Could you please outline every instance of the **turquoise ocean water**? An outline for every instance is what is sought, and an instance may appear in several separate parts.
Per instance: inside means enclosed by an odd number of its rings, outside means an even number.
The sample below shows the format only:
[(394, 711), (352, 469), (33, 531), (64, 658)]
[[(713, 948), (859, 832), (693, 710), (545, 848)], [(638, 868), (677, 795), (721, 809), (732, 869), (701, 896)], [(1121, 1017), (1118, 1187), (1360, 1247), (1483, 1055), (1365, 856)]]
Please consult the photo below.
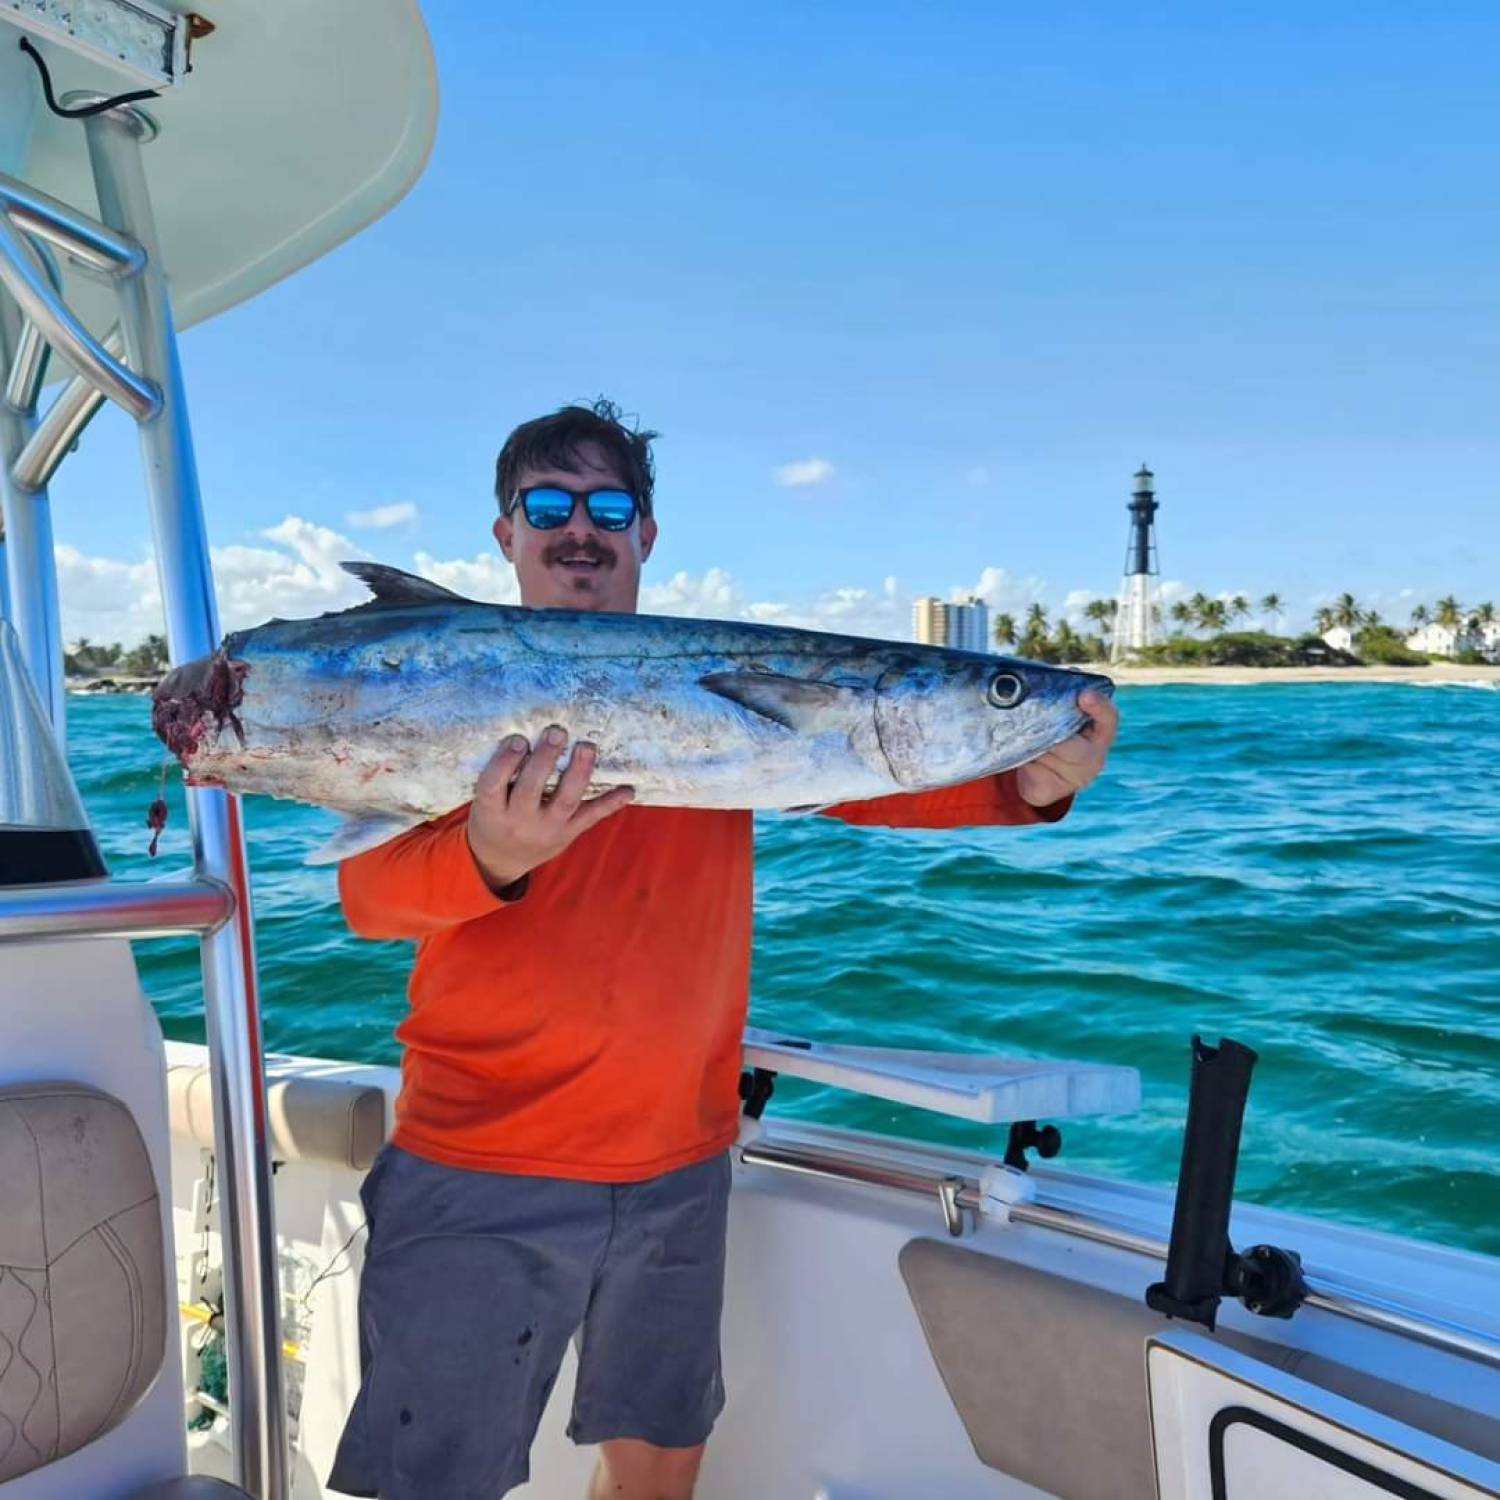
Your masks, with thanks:
[[(1160, 1182), (1176, 1177), (1192, 1033), (1233, 1037), (1260, 1051), (1240, 1159), (1240, 1196), (1500, 1254), (1500, 691), (1477, 686), (1294, 685), (1123, 688), (1123, 735), (1105, 777), (1057, 828), (921, 833), (858, 830), (815, 818), (766, 817), (760, 823), (752, 1018), (760, 1024), (822, 1039), (1009, 1052), (1131, 1064), (1142, 1071), (1145, 1107), (1129, 1119), (1067, 1124), (1061, 1165)], [(301, 863), (335, 822), (318, 810), (253, 798), (247, 803), (268, 1050), (393, 1063), (410, 948), (352, 939), (337, 910), (333, 873)], [(189, 849), (181, 790), (171, 777), (172, 817), (157, 861), (148, 861), (143, 821), (161, 766), (144, 699), (71, 698), (70, 758), (114, 875), (131, 879), (182, 867)], [(1003, 1133), (785, 1081), (772, 1110), (1000, 1151)], [(195, 945), (161, 941), (139, 948), (143, 980), (171, 1037), (202, 1040)]]

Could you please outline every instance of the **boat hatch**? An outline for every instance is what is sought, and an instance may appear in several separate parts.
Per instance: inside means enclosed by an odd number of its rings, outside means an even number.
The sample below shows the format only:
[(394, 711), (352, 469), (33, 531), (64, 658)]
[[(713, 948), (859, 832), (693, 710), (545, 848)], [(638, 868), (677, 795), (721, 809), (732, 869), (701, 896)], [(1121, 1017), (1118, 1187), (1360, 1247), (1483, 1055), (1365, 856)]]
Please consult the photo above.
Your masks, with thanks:
[[(1161, 1500), (1284, 1500), (1288, 1496), (1318, 1496), (1330, 1500), (1358, 1500), (1381, 1494), (1425, 1500), (1465, 1500), (1500, 1493), (1500, 1466), (1476, 1453), (1198, 1335), (1173, 1333), (1148, 1340), (1146, 1356), (1157, 1479)], [(1485, 1439), (1479, 1432), (1465, 1435), (1479, 1448)]]

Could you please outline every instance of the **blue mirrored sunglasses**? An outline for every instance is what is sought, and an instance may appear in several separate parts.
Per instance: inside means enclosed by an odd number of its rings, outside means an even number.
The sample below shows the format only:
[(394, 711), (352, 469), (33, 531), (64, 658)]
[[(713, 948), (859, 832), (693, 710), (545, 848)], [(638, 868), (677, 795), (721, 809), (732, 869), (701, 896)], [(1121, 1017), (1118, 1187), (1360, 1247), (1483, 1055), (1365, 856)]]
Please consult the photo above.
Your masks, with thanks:
[(603, 489), (588, 491), (575, 491), (553, 486), (537, 486), (521, 490), (509, 509), (512, 514), (519, 504), (532, 528), (543, 530), (560, 528), (569, 521), (578, 502), (583, 501), (592, 525), (603, 531), (617, 532), (627, 530), (637, 516), (638, 504), (634, 495), (622, 489)]

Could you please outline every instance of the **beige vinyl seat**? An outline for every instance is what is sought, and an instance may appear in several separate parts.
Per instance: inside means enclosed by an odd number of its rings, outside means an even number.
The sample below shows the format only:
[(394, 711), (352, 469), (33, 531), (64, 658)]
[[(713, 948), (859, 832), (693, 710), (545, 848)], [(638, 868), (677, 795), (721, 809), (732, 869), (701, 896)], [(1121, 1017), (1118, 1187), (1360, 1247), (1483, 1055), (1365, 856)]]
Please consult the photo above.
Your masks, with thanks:
[(176, 1277), (171, 1232), (165, 1052), (158, 1023), (138, 984), (130, 948), (120, 941), (8, 944), (0, 968), (0, 1500), (231, 1500), (246, 1493), (230, 1483), (187, 1474), (186, 1416), (176, 1334)]

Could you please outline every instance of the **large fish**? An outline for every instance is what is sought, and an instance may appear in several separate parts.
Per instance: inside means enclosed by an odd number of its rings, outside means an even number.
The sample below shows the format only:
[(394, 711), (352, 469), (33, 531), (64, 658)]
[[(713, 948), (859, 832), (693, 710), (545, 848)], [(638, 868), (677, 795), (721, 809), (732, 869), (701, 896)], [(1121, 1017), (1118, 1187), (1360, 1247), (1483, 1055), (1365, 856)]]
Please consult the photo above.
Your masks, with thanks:
[(188, 770), (190, 782), (307, 802), (342, 811), (350, 820), (310, 862), (339, 860), (467, 802), (479, 772), (503, 736), (518, 732), (533, 741), (553, 722), (598, 746), (593, 789), (630, 783), (638, 804), (726, 808), (806, 808), (955, 784), (1021, 765), (1069, 737), (1087, 721), (1077, 702), (1082, 690), (1113, 691), (1105, 678), (1008, 658), (748, 623), (506, 607), (468, 600), (422, 578), (375, 564), (345, 563), (375, 596), (360, 606), (308, 620), (276, 621), (228, 635), (215, 654), (172, 670), (154, 693), (153, 728)]

